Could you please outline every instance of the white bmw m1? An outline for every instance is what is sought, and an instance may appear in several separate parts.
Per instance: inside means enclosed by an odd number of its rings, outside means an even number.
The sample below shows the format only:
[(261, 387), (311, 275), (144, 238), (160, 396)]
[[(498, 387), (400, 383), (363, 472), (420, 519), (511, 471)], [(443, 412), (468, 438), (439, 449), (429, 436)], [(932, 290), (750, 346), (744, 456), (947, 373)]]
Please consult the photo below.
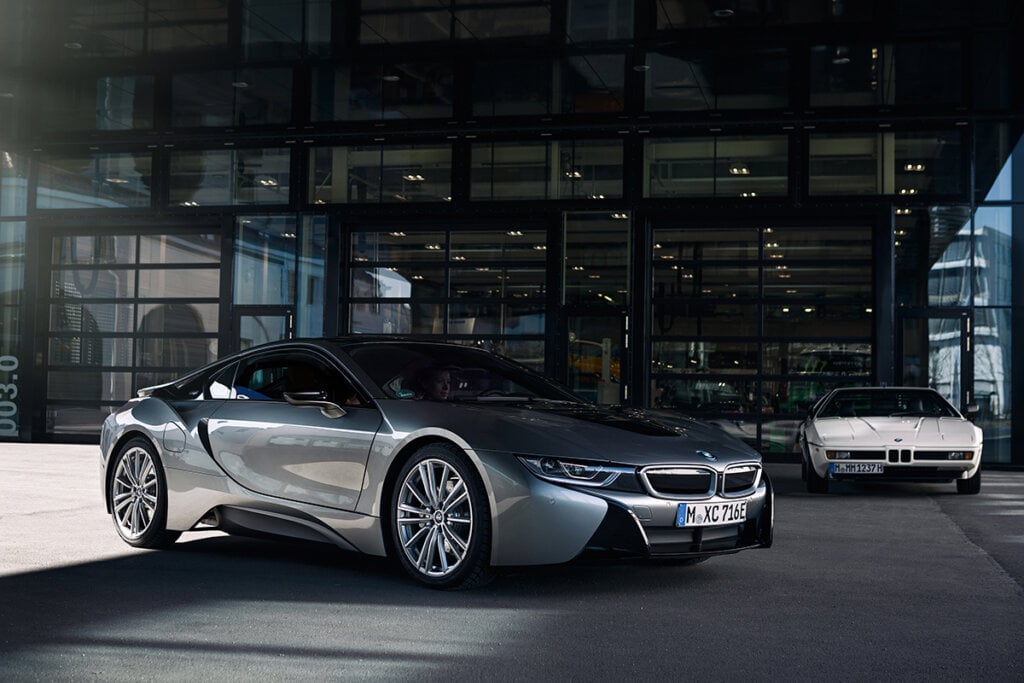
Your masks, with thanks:
[(798, 437), (802, 458), (802, 476), (810, 493), (827, 493), (831, 480), (842, 479), (924, 481), (956, 481), (957, 491), (963, 494), (976, 494), (980, 491), (983, 432), (933, 389), (913, 387), (836, 388), (816, 403), (800, 427)]

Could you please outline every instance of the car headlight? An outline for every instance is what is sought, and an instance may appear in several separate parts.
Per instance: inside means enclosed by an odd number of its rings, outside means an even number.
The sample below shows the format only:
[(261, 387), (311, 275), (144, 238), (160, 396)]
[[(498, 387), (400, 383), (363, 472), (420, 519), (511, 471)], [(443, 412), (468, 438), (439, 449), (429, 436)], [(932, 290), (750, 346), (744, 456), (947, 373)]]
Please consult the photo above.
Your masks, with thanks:
[(610, 485), (621, 474), (625, 472), (632, 472), (633, 468), (618, 467), (577, 460), (567, 460), (551, 457), (517, 456), (530, 472), (542, 479), (553, 482), (598, 487)]

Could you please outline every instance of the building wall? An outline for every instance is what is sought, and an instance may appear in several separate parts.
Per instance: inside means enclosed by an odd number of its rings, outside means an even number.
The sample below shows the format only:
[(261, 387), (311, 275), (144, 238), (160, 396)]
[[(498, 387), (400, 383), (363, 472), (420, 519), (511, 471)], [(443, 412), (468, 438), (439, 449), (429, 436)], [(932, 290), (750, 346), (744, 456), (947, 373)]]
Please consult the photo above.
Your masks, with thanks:
[(1020, 297), (1011, 266), (1021, 249), (1020, 203), (1021, 76), (1014, 68), (1022, 14), (1012, 3), (822, 1), (762, 3), (511, 0), (500, 5), (459, 0), (444, 3), (210, 0), (178, 8), (165, 3), (49, 0), (6, 3), (0, 54), (0, 405), (0, 438), (91, 440), (103, 415), (141, 388), (234, 350), (284, 335), (371, 333), (431, 336), (490, 346), (570, 384), (585, 397), (699, 414), (779, 457), (792, 452), (795, 425), (817, 395), (841, 384), (914, 383), (937, 386), (957, 405), (977, 401), (986, 433), (986, 462), (1013, 463), (1014, 397), (1023, 385), (1012, 360)]

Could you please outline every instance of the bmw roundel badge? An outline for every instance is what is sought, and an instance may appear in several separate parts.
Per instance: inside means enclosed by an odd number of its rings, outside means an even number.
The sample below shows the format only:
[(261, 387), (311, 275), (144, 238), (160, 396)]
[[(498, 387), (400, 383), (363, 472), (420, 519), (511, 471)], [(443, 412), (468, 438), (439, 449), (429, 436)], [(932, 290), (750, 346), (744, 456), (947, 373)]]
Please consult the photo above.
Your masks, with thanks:
[(714, 455), (709, 452), (702, 450), (696, 450), (696, 454), (709, 461), (717, 461), (717, 459)]

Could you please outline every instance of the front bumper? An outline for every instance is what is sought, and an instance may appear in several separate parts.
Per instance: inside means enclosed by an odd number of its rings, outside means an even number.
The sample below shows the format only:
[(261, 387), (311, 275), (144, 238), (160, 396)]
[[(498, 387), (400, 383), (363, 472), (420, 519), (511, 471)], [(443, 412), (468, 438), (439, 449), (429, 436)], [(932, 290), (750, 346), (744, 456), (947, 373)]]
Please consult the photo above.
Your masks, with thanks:
[[(605, 518), (585, 547), (588, 552), (653, 558), (694, 557), (733, 553), (746, 549), (771, 546), (773, 541), (774, 509), (774, 496), (770, 480), (764, 475), (758, 489), (747, 498), (747, 518), (741, 522), (733, 524), (686, 528), (675, 525), (677, 505), (682, 501), (660, 499), (644, 496), (602, 495), (609, 503)], [(736, 501), (715, 496), (703, 502), (711, 503)]]
[[(826, 448), (811, 446), (811, 465), (819, 477), (841, 480), (944, 482), (968, 478), (974, 474), (980, 466), (982, 453), (980, 446), (956, 448), (881, 448), (865, 450), (848, 449), (858, 457), (838, 459), (825, 457)], [(961, 453), (966, 451), (973, 453), (971, 459), (949, 459), (949, 453)], [(847, 450), (841, 447), (829, 445), (827, 451)], [(833, 464), (838, 465), (848, 470), (863, 470), (859, 471), (837, 471)], [(881, 468), (881, 472), (866, 472), (869, 467)]]

